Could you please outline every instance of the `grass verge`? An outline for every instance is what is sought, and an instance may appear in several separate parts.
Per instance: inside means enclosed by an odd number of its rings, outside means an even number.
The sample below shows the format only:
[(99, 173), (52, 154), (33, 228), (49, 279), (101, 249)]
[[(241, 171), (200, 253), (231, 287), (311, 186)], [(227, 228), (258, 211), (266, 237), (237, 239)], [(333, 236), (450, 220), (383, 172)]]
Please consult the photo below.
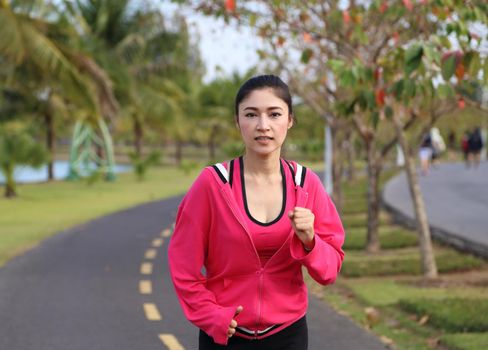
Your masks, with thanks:
[[(350, 251), (344, 263), (341, 272), (342, 276), (349, 277), (379, 276), (396, 275), (420, 275), (421, 271), (420, 256), (418, 248), (405, 248), (401, 249), (396, 249), (384, 250), (380, 253), (376, 254), (369, 254), (362, 251)], [(448, 248), (436, 246), (435, 256), (439, 272), (444, 272), (465, 271), (483, 266), (483, 260), (470, 255), (463, 254)]]
[(346, 186), (342, 217), (346, 228), (346, 239), (345, 246), (346, 256), (340, 277), (335, 285), (323, 287), (309, 280), (309, 285), (313, 294), (326, 301), (340, 313), (347, 315), (358, 324), (376, 334), (382, 341), (393, 349), (404, 350), (465, 350), (484, 349), (488, 343), (486, 327), (488, 311), (486, 307), (488, 300), (488, 264), (483, 260), (438, 244), (434, 244), (434, 252), (440, 276), (436, 281), (427, 281), (423, 279), (420, 269), (420, 256), (415, 231), (391, 224), (387, 214), (382, 211), (380, 223), (379, 238), (382, 248), (381, 252), (374, 254), (367, 253), (363, 250), (366, 242), (366, 183), (364, 179), (360, 179)]
[(418, 317), (427, 316), (430, 324), (436, 328), (453, 333), (462, 332), (488, 332), (488, 299), (478, 298), (472, 299), (447, 297), (449, 298), (437, 299), (426, 298), (416, 299), (401, 299), (398, 304), (400, 308), (408, 312), (414, 313)]
[(0, 260), (0, 266), (13, 257), (31, 248), (44, 239), (60, 231), (103, 215), (107, 214), (142, 203), (180, 194), (185, 192), (200, 170), (194, 170), (190, 173), (186, 174), (174, 167), (150, 169), (144, 182), (139, 182), (132, 173), (120, 174), (116, 182), (97, 182), (90, 186), (83, 182), (58, 182), (22, 185), (18, 187), (19, 196), (14, 199), (0, 198)]
[(440, 338), (440, 344), (444, 345), (453, 350), (475, 350), (486, 349), (488, 342), (488, 332), (483, 333), (459, 333), (442, 335)]
[[(408, 230), (404, 229), (404, 228), (392, 225), (384, 225), (386, 226), (380, 227), (379, 236), (381, 247), (385, 249), (393, 249), (411, 247), (417, 245), (417, 235)], [(366, 228), (352, 228), (347, 230), (346, 238), (344, 248), (346, 251), (351, 250), (364, 250), (366, 245)]]

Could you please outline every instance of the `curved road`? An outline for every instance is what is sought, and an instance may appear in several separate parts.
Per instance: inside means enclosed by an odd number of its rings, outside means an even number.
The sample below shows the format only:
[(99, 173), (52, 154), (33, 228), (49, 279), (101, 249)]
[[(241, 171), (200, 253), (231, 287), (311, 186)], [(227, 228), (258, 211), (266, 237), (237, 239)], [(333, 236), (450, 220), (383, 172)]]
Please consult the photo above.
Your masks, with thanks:
[[(466, 169), (465, 165), (461, 163), (442, 164), (432, 170), (428, 176), (419, 176), (419, 181), (426, 206), (427, 215), (434, 237), (459, 248), (488, 258), (488, 162), (481, 163), (478, 169)], [(387, 182), (383, 194), (384, 203), (404, 220), (412, 225), (414, 221), (413, 207), (407, 183), (405, 172)]]
[[(27, 253), (14, 259), (0, 270), (0, 349), (21, 350), (123, 350), (145, 349), (197, 350), (197, 331), (183, 316), (173, 290), (167, 268), (167, 247), (169, 228), (172, 224), (180, 198), (172, 198), (139, 206), (101, 218), (58, 234)], [(325, 304), (311, 297), (308, 318), (310, 330), (310, 350), (376, 350), (385, 349), (381, 342), (346, 318), (336, 313)]]

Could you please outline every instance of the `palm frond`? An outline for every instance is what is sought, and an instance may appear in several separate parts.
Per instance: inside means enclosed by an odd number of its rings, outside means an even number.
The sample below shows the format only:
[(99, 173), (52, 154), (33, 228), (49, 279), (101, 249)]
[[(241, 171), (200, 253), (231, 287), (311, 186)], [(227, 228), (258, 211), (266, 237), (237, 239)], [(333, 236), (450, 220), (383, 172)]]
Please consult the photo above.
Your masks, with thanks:
[(81, 72), (87, 74), (95, 84), (98, 92), (98, 98), (101, 108), (102, 114), (110, 119), (114, 118), (118, 111), (119, 105), (114, 95), (112, 82), (106, 73), (93, 59), (88, 56), (80, 54), (77, 54), (74, 61)]
[(98, 115), (98, 107), (93, 95), (88, 87), (86, 80), (77, 72), (76, 67), (72, 65), (58, 47), (50, 40), (27, 22), (19, 26), (23, 41), (29, 54), (29, 58), (38, 68), (52, 76), (53, 78), (58, 79), (69, 85), (71, 89), (77, 91), (79, 98), (87, 109)]
[(19, 27), (19, 23), (16, 17), (8, 8), (4, 8), (0, 7), (0, 23), (2, 23), (2, 34), (0, 37), (0, 55), (4, 56), (8, 59), (12, 61), (16, 64), (18, 64), (22, 61), (24, 57), (26, 52)]

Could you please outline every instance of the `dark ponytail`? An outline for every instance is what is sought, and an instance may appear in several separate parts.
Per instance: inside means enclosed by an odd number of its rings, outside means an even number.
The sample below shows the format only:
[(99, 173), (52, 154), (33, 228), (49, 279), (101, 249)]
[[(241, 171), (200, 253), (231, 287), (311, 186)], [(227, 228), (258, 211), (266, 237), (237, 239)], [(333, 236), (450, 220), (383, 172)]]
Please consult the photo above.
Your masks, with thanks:
[(289, 114), (293, 116), (292, 102), (292, 98), (289, 89), (288, 85), (281, 80), (278, 76), (272, 75), (260, 75), (249, 79), (241, 86), (236, 96), (235, 101), (235, 116), (239, 115), (238, 114), (238, 108), (240, 103), (249, 96), (252, 92), (256, 90), (271, 89), (277, 97), (284, 101), (287, 105), (289, 110)]

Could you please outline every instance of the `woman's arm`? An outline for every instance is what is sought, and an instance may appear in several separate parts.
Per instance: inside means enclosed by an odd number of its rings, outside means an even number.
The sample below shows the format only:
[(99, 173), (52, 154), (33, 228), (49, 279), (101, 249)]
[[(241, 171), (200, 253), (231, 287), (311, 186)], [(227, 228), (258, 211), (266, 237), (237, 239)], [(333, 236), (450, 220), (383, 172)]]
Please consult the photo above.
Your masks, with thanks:
[(206, 277), (202, 272), (207, 252), (208, 240), (208, 233), (211, 223), (211, 211), (208, 181), (212, 181), (208, 173), (204, 171), (192, 186), (179, 207), (174, 230), (168, 250), (168, 254), (171, 276), (179, 300), (185, 315), (190, 321), (213, 338), (216, 343), (227, 344), (229, 326), (238, 307), (223, 307), (218, 304), (213, 293), (206, 288)]
[[(344, 253), (342, 247), (345, 235), (341, 220), (333, 203), (321, 183), (317, 175), (311, 171), (307, 171), (307, 175), (310, 183), (307, 187), (309, 198), (308, 209), (304, 208), (297, 212), (301, 214), (302, 220), (302, 232), (298, 231), (296, 235), (292, 238), (291, 247), (291, 251), (292, 257), (300, 261), (307, 269), (313, 279), (322, 284), (329, 284), (334, 282), (340, 270), (344, 257)], [(313, 238), (310, 242), (310, 234), (305, 233), (310, 230), (309, 228), (311, 219), (313, 223)], [(309, 210), (309, 215), (305, 214)]]

